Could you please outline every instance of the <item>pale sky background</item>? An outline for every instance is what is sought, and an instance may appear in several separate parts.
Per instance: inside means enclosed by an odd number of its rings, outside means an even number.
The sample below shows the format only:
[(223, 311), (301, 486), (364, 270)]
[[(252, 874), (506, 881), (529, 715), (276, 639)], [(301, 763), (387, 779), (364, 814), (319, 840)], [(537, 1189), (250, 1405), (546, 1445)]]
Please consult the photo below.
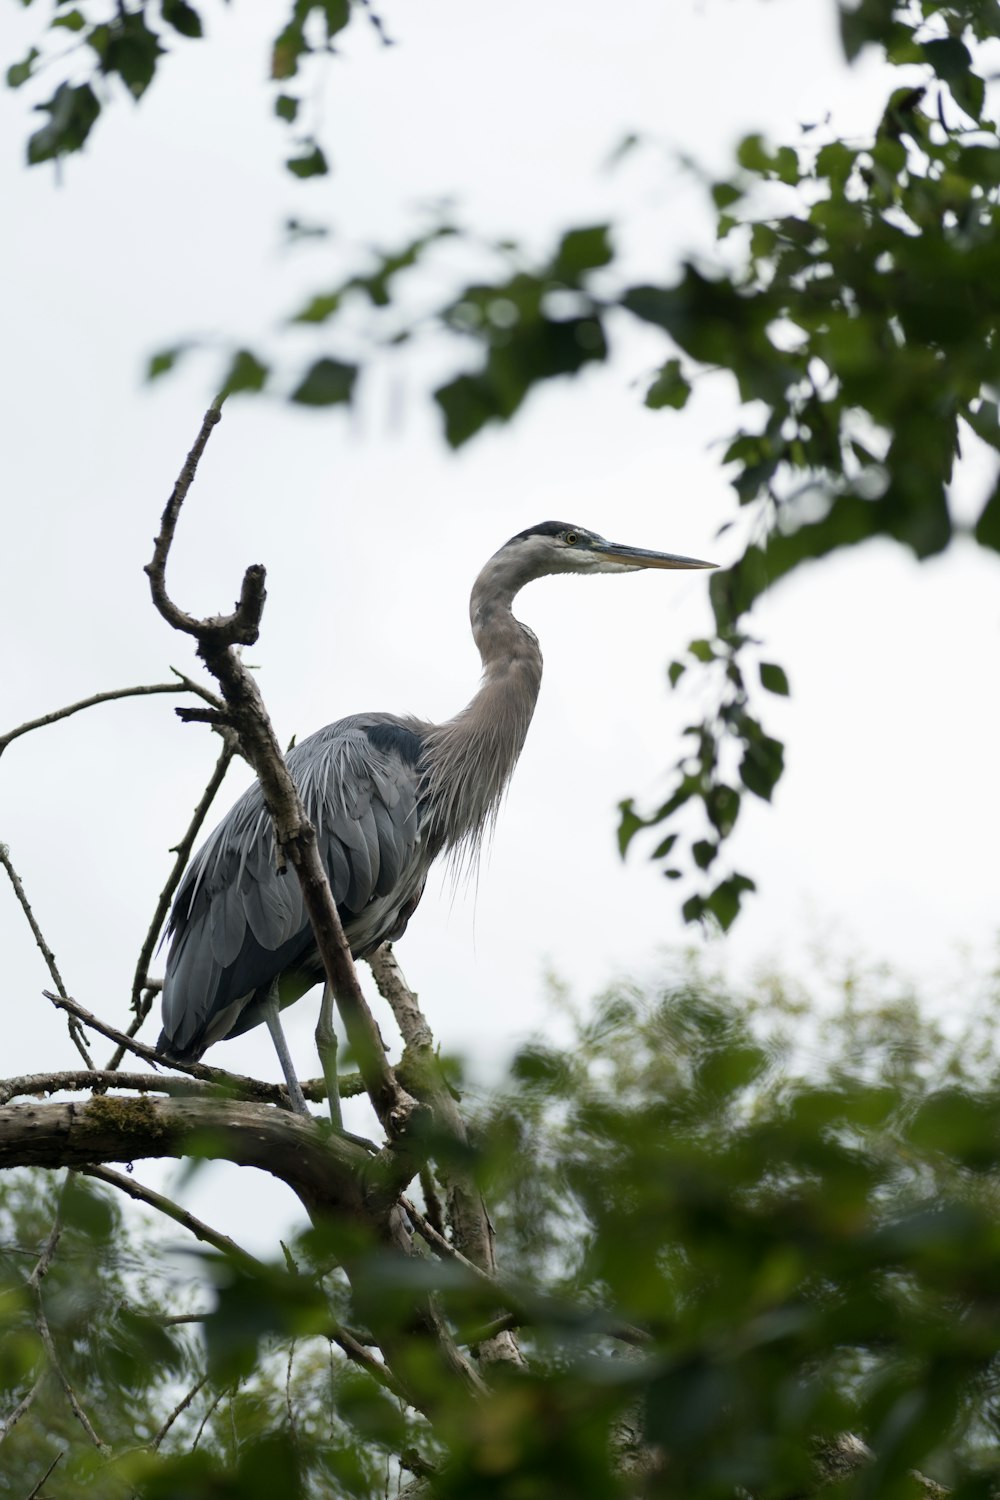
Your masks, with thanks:
[[(290, 137), (269, 112), (267, 49), (283, 7), (205, 5), (209, 44), (181, 42), (138, 108), (120, 97), (61, 175), (22, 166), (28, 103), (52, 90), (0, 95), (3, 440), (0, 444), (0, 719), (5, 728), (96, 691), (194, 669), (193, 651), (154, 615), (143, 572), (160, 511), (214, 388), (215, 365), (200, 357), (152, 388), (140, 378), (149, 352), (193, 334), (264, 341), (308, 295), (336, 282), (352, 252), (400, 243), (422, 223), (421, 205), (446, 197), (483, 236), (512, 234), (543, 251), (569, 225), (629, 216), (628, 265), (635, 276), (669, 276), (684, 252), (712, 247), (703, 194), (673, 161), (684, 152), (720, 175), (749, 129), (786, 141), (831, 110), (838, 132), (870, 132), (886, 90), (876, 62), (842, 65), (831, 0), (626, 0), (613, 11), (590, 0), (479, 7), (453, 0), (384, 0), (391, 51), (358, 22), (315, 89), (333, 174), (299, 185), (280, 169)], [(424, 394), (432, 358), (366, 384), (353, 414), (299, 411), (267, 399), (230, 402), (181, 519), (169, 583), (182, 606), (205, 614), (230, 606), (247, 562), (267, 564), (269, 599), (254, 662), (281, 741), (362, 708), (448, 717), (475, 691), (479, 664), (467, 626), (467, 595), (480, 564), (515, 530), (554, 516), (627, 542), (729, 561), (735, 542), (714, 537), (737, 508), (718, 466), (719, 442), (735, 426), (731, 388), (710, 380), (682, 414), (646, 412), (638, 391), (668, 349), (649, 329), (621, 333), (613, 363), (531, 395), (520, 418), (451, 455)], [(735, 976), (778, 965), (807, 980), (817, 943), (842, 962), (887, 960), (950, 1012), (995, 957), (1000, 562), (964, 545), (922, 568), (893, 546), (874, 545), (804, 572), (755, 611), (753, 626), (792, 678), (792, 701), (766, 700), (767, 726), (787, 741), (788, 769), (771, 810), (747, 797), (732, 859), (760, 885), (730, 937), (709, 946)], [(666, 691), (665, 666), (710, 621), (704, 575), (651, 575), (534, 583), (516, 608), (542, 639), (546, 673), (535, 721), (477, 888), (456, 893), (435, 876), (398, 954), (442, 1044), (487, 1077), (525, 1036), (554, 1024), (543, 978), (549, 967), (585, 999), (618, 975), (655, 972), (658, 949), (706, 941), (679, 921), (680, 894), (636, 849), (624, 865), (616, 852), (617, 801), (631, 793), (652, 806), (697, 702)], [(122, 1025), (135, 956), (178, 839), (217, 754), (207, 730), (179, 725), (166, 698), (101, 707), (15, 743), (0, 761), (0, 828), (72, 995)], [(76, 1066), (64, 1024), (38, 993), (49, 980), (10, 890), (0, 890), (5, 1074)], [(281, 1192), (234, 1170), (208, 1169), (184, 1190), (191, 1205), (262, 1251), (290, 1206)], [(208, 1062), (278, 1076), (264, 1029), (214, 1049)], [(0, 29), (6, 66), (27, 51), (41, 15), (8, 5)], [(287, 253), (279, 227), (287, 215), (332, 222), (334, 242)], [(293, 1050), (308, 1074), (318, 991), (286, 1015)], [(989, 463), (975, 452), (957, 486), (971, 507), (986, 490)], [(601, 165), (631, 130), (657, 142), (609, 174)], [(297, 344), (304, 358), (345, 349), (318, 332)], [(247, 777), (233, 770), (216, 807), (220, 817)], [(169, 1183), (177, 1169), (148, 1166), (143, 1179)]]

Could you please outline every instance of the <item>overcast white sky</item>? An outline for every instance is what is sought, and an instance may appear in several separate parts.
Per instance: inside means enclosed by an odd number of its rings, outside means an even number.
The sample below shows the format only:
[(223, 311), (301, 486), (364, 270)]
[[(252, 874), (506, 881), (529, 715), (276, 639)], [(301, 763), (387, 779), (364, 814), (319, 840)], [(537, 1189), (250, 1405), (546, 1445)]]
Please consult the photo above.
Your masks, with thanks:
[[(289, 137), (269, 113), (265, 68), (281, 5), (205, 6), (209, 44), (181, 43), (138, 108), (120, 99), (57, 183), (51, 170), (23, 168), (27, 95), (0, 94), (0, 200), (4, 204), (0, 628), (4, 728), (105, 687), (161, 679), (194, 659), (152, 611), (143, 573), (160, 509), (211, 395), (214, 367), (201, 359), (150, 389), (140, 379), (148, 353), (189, 334), (265, 337), (307, 294), (335, 281), (349, 248), (398, 243), (420, 223), (420, 205), (449, 196), (466, 224), (544, 247), (567, 225), (630, 214), (629, 259), (637, 275), (667, 275), (683, 253), (711, 243), (702, 197), (671, 159), (682, 151), (720, 173), (750, 128), (784, 139), (832, 110), (837, 129), (865, 133), (877, 119), (885, 84), (871, 59), (849, 72), (840, 61), (832, 0), (626, 0), (612, 12), (594, 0), (473, 6), (454, 0), (385, 1), (383, 15), (397, 46), (383, 51), (366, 25), (353, 25), (315, 98), (334, 169), (324, 181), (298, 185), (279, 169)], [(176, 598), (195, 612), (229, 607), (247, 562), (267, 564), (269, 600), (254, 660), (281, 739), (372, 707), (447, 717), (472, 695), (479, 670), (467, 623), (467, 594), (480, 563), (517, 529), (556, 516), (636, 544), (729, 560), (731, 543), (714, 539), (736, 504), (718, 469), (718, 439), (734, 428), (731, 391), (710, 382), (681, 415), (644, 411), (635, 390), (665, 350), (640, 329), (622, 340), (613, 365), (532, 395), (520, 420), (449, 454), (418, 379), (371, 381), (353, 415), (301, 412), (268, 400), (233, 401), (215, 434), (180, 526), (170, 581)], [(738, 974), (771, 962), (805, 973), (811, 944), (891, 962), (942, 1002), (954, 973), (989, 962), (997, 928), (999, 562), (962, 547), (921, 569), (893, 547), (875, 546), (811, 570), (775, 593), (753, 622), (793, 681), (791, 703), (769, 702), (770, 727), (788, 741), (788, 770), (771, 811), (748, 800), (733, 855), (761, 889), (717, 954)], [(546, 674), (535, 722), (477, 889), (456, 894), (435, 877), (398, 953), (443, 1045), (488, 1066), (550, 1020), (543, 976), (549, 966), (585, 998), (619, 974), (651, 971), (662, 946), (704, 941), (680, 923), (678, 892), (636, 854), (622, 865), (614, 841), (620, 797), (656, 798), (694, 705), (666, 691), (665, 664), (710, 621), (703, 574), (539, 581), (518, 603), (545, 650)], [(72, 994), (122, 1024), (134, 958), (177, 840), (217, 753), (207, 730), (178, 725), (166, 698), (100, 708), (15, 743), (0, 763), (0, 827)], [(0, 889), (7, 1073), (75, 1065), (64, 1026), (38, 994), (48, 979), (10, 892)], [(216, 1048), (209, 1061), (274, 1077), (278, 1069), (263, 1031)], [(333, 222), (334, 244), (286, 254), (279, 227), (288, 214)], [(7, 7), (0, 32), (7, 64), (25, 52), (41, 17)], [(288, 1014), (292, 1048), (310, 1073), (314, 999)], [(600, 165), (630, 130), (659, 142), (610, 176)], [(977, 457), (959, 485), (978, 498), (987, 476)], [(220, 815), (243, 783), (235, 771), (217, 806)]]

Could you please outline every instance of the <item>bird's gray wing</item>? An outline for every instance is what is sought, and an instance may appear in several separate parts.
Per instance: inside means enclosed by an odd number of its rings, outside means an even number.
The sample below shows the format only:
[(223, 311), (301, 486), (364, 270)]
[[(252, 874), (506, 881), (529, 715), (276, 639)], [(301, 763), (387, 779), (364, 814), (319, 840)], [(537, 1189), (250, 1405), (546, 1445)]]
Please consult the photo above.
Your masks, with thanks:
[[(277, 872), (273, 830), (257, 783), (240, 798), (192, 861), (177, 894), (168, 927), (171, 939), (164, 984), (162, 1049), (179, 1058), (193, 1056), (234, 1029), (244, 1001), (313, 951), (314, 944), (295, 871)], [(420, 855), (420, 727), (383, 715), (362, 715), (338, 721), (301, 742), (288, 756), (288, 765), (317, 832), (319, 848), (345, 928), (379, 898), (385, 898), (387, 932), (394, 926), (392, 893), (404, 883)]]

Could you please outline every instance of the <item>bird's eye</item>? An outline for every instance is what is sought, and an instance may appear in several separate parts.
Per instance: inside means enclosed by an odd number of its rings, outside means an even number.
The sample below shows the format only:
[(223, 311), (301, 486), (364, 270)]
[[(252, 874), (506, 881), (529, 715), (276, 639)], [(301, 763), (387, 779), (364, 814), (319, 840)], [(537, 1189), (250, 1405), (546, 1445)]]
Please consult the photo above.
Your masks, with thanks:
[(569, 545), (573, 545), (577, 543), (578, 539), (578, 534), (572, 531), (569, 531), (564, 534), (564, 541)]

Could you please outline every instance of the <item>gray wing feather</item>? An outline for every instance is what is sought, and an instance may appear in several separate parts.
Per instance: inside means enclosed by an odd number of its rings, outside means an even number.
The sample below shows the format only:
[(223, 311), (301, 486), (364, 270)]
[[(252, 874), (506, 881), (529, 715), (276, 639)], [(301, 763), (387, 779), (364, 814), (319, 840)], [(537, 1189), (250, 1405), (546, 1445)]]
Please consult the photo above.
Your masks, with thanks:
[[(164, 1034), (175, 1052), (196, 1046), (212, 1019), (241, 996), (228, 993), (226, 970), (235, 969), (246, 997), (272, 980), (267, 958), (309, 928), (295, 871), (277, 873), (273, 831), (257, 784), (242, 796), (192, 861), (178, 892), (168, 928), (172, 936), (163, 995)], [(379, 725), (391, 741), (400, 723), (389, 716), (365, 715), (339, 721), (303, 741), (289, 754), (288, 764), (315, 827), (335, 900), (347, 925), (375, 898), (389, 896), (417, 857), (421, 832), (418, 806), (419, 776), (412, 759), (391, 747), (377, 748), (365, 730)], [(418, 727), (404, 725), (405, 734), (414, 739)]]

